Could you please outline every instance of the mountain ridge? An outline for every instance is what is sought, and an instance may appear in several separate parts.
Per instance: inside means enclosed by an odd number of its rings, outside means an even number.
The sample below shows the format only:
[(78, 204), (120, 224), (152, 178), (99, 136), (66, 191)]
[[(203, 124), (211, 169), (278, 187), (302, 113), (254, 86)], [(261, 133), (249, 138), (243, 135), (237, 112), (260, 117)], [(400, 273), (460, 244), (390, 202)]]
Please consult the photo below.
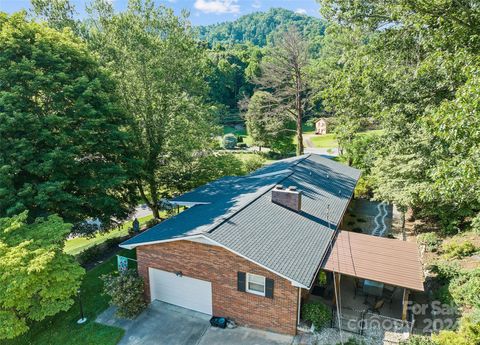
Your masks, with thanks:
[(260, 47), (267, 45), (273, 33), (285, 30), (291, 25), (296, 26), (299, 30), (306, 38), (323, 35), (325, 28), (325, 22), (319, 18), (293, 12), (293, 11), (281, 8), (272, 8), (265, 12), (255, 12), (239, 17), (236, 21), (225, 22), (198, 27), (200, 38), (212, 45), (219, 44), (226, 45), (241, 44), (249, 42)]

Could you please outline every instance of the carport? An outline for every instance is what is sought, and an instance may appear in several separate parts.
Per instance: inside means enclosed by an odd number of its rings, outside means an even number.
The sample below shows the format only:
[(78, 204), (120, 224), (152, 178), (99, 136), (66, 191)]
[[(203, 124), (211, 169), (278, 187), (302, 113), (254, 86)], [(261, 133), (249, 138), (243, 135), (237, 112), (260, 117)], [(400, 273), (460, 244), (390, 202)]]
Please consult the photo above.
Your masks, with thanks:
[(362, 234), (346, 231), (340, 231), (337, 236), (323, 266), (323, 270), (333, 272), (336, 284), (335, 295), (339, 294), (342, 275), (362, 279), (370, 289), (375, 288), (381, 291), (385, 285), (403, 288), (402, 313), (402, 320), (406, 320), (409, 295), (411, 290), (424, 291), (423, 283), (424, 279), (420, 257), (416, 243)]

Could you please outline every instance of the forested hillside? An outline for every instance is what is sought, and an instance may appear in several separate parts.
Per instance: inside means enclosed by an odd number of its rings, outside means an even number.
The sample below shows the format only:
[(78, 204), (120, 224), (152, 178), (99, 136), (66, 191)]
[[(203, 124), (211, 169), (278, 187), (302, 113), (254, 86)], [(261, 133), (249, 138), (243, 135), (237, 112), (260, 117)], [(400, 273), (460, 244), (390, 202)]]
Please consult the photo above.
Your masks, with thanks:
[(227, 22), (201, 27), (199, 28), (201, 38), (213, 45), (217, 43), (230, 45), (234, 44), (250, 42), (258, 46), (262, 47), (266, 45), (272, 33), (284, 30), (293, 25), (307, 38), (317, 38), (323, 34), (325, 27), (324, 22), (320, 19), (305, 15), (296, 13), (282, 8), (273, 8), (266, 12), (258, 12), (246, 15), (233, 22)]

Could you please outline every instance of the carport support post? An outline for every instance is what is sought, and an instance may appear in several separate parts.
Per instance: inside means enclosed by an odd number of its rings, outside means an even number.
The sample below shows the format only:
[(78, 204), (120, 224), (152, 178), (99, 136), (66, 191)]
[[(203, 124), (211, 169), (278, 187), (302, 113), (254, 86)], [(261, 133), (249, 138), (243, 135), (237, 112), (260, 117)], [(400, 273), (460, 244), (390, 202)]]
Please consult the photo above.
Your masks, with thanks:
[(335, 307), (337, 298), (339, 298), (340, 294), (340, 282), (341, 274), (336, 272), (334, 272), (334, 294), (332, 302)]
[(405, 321), (406, 321), (407, 317), (408, 303), (410, 291), (408, 289), (404, 288), (403, 298), (402, 307), (402, 320)]

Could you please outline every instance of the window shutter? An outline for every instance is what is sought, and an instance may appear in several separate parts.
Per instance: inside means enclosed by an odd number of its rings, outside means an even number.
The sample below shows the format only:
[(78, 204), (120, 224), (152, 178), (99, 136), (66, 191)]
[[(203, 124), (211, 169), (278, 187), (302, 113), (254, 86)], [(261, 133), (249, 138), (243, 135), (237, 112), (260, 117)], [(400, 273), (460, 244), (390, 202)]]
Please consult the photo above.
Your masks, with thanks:
[(246, 290), (246, 273), (244, 272), (237, 272), (237, 290), (243, 292), (247, 291)]
[(265, 281), (265, 297), (269, 298), (273, 298), (274, 290), (274, 280), (272, 279), (266, 278)]

